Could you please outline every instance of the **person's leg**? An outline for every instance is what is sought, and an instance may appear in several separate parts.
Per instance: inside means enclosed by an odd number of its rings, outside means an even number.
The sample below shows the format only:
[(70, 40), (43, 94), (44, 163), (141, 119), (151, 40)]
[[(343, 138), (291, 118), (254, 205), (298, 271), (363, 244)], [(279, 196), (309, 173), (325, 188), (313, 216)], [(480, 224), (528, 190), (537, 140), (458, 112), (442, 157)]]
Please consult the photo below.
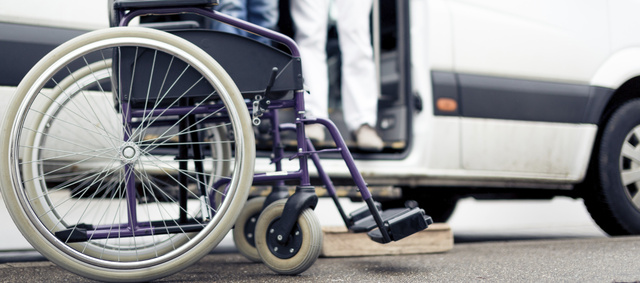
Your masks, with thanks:
[[(302, 61), (302, 67), (305, 87), (309, 90), (311, 95), (305, 95), (305, 110), (308, 117), (328, 118), (328, 72), (326, 51), (327, 31), (329, 7), (330, 0), (291, 0), (291, 14), (295, 29), (295, 38), (300, 50)], [(323, 127), (318, 124), (305, 126), (307, 136), (314, 141), (323, 141), (325, 137), (325, 132)]]
[[(219, 2), (221, 3), (213, 8), (217, 11), (242, 20), (247, 20), (247, 0), (225, 0)], [(246, 36), (247, 34), (244, 30), (238, 29), (234, 27), (214, 20), (211, 27), (212, 29), (225, 32)]]
[(338, 18), (337, 20), (339, 40), (342, 57), (342, 88), (341, 88), (343, 112), (347, 128), (355, 134), (357, 144), (359, 148), (374, 151), (382, 150), (383, 142), (376, 131), (378, 95), (379, 83), (376, 78), (370, 32), (370, 15), (372, 7), (372, 0), (336, 0)]
[[(269, 29), (275, 29), (279, 15), (278, 8), (278, 0), (247, 0), (247, 20), (252, 23)], [(253, 38), (266, 44), (270, 44), (270, 40), (263, 37), (252, 34), (249, 34), (249, 37)]]
[(377, 119), (378, 83), (376, 78), (370, 32), (370, 16), (372, 5), (372, 0), (336, 0), (337, 20), (339, 40), (342, 57), (342, 100), (344, 115), (347, 127), (351, 131), (356, 131), (363, 123), (375, 128)]
[(311, 95), (305, 96), (306, 110), (308, 115), (315, 117), (328, 118), (328, 74), (326, 58), (326, 50), (327, 32), (329, 0), (291, 0), (291, 13), (295, 28), (295, 39), (299, 47), (302, 58), (302, 66), (305, 86), (310, 90)]

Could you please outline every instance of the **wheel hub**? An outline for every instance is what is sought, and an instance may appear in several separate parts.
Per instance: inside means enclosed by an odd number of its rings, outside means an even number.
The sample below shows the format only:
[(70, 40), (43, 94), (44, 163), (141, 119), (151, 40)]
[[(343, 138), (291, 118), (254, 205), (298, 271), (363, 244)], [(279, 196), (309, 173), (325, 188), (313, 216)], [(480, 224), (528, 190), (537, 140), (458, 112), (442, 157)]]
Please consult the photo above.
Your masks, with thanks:
[(638, 180), (627, 176), (634, 176), (630, 173), (637, 172), (640, 167), (640, 162), (633, 158), (631, 152), (637, 152), (640, 148), (640, 136), (636, 133), (640, 133), (640, 126), (635, 126), (627, 135), (624, 140), (623, 149), (625, 146), (630, 149), (625, 154), (624, 148), (620, 154), (620, 177), (630, 202), (632, 203), (636, 210), (640, 210), (640, 203), (634, 200), (639, 192), (638, 191), (638, 187), (640, 183)]
[(278, 234), (273, 227), (276, 227), (277, 220), (270, 225), (267, 231), (267, 244), (272, 254), (281, 259), (287, 259), (292, 257), (296, 255), (301, 248), (302, 244), (302, 231), (297, 223), (292, 232), (288, 235), (285, 235), (284, 237), (288, 236), (288, 240), (284, 244), (280, 244), (278, 239), (284, 236)]
[(134, 143), (132, 142), (126, 142), (121, 146), (119, 151), (120, 155), (120, 158), (123, 163), (129, 164), (133, 163), (137, 161), (140, 155), (140, 150), (138, 146)]

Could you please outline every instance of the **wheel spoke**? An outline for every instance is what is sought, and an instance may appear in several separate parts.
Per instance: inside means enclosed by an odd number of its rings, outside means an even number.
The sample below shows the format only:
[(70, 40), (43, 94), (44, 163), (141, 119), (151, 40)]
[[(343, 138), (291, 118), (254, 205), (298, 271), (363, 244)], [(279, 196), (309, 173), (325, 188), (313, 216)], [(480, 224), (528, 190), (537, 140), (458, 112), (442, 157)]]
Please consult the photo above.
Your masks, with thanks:
[(636, 169), (630, 170), (624, 170), (621, 175), (622, 179), (622, 184), (625, 186), (629, 185), (636, 182), (640, 181), (640, 168)]
[[(3, 196), (16, 205), (10, 211), (21, 231), (34, 238), (34, 247), (71, 270), (102, 270), (99, 274), (85, 274), (101, 281), (134, 279), (148, 281), (182, 269), (205, 249), (214, 247), (231, 228), (245, 201), (252, 174), (254, 140), (252, 136), (239, 133), (252, 133), (250, 117), (244, 99), (226, 72), (203, 51), (184, 39), (158, 30), (132, 27), (100, 30), (85, 34), (58, 47), (55, 55), (46, 56), (25, 78), (24, 82), (38, 82), (31, 85), (18, 87), (9, 109), (15, 109), (16, 117), (7, 117), (2, 129), (8, 142), (3, 145), (11, 159), (5, 161), (2, 184)], [(209, 187), (222, 178), (237, 186), (224, 192), (224, 206), (207, 198), (209, 193), (221, 197)], [(179, 135), (187, 135), (193, 142), (171, 140)], [(177, 147), (192, 149), (187, 155), (178, 155)], [(233, 139), (225, 135), (227, 128), (234, 129)], [(211, 111), (198, 114), (205, 107)]]
[(640, 164), (640, 152), (639, 148), (634, 146), (628, 142), (623, 143), (622, 152), (622, 156), (628, 158), (637, 164)]
[(632, 200), (633, 204), (637, 207), (635, 208), (640, 208), (640, 193), (639, 193), (636, 191), (635, 195), (632, 196)]

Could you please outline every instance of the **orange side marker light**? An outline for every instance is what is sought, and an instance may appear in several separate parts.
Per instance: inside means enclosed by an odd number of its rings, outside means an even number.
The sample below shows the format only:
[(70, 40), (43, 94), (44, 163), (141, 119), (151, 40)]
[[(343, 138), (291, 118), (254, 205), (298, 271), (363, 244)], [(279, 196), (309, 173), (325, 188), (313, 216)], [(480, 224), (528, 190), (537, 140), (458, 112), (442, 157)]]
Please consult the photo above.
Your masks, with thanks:
[(436, 102), (436, 107), (439, 111), (448, 112), (453, 112), (457, 110), (457, 104), (456, 100), (449, 98), (438, 98)]

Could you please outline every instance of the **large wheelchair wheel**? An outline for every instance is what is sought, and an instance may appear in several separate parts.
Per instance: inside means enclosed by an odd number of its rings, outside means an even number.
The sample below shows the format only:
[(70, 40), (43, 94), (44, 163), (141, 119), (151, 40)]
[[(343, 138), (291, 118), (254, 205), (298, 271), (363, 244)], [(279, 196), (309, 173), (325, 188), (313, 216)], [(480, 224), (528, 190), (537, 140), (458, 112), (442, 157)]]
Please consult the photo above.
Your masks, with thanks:
[[(223, 69), (206, 53), (184, 39), (161, 31), (139, 28), (115, 28), (88, 33), (61, 45), (44, 58), (28, 73), (19, 86), (3, 121), (0, 170), (4, 200), (15, 223), (28, 240), (39, 252), (58, 265), (82, 276), (104, 281), (146, 281), (170, 275), (197, 261), (219, 243), (232, 227), (245, 202), (252, 181), (255, 153), (252, 127), (246, 105), (237, 87)], [(220, 182), (225, 191), (211, 189)]]

